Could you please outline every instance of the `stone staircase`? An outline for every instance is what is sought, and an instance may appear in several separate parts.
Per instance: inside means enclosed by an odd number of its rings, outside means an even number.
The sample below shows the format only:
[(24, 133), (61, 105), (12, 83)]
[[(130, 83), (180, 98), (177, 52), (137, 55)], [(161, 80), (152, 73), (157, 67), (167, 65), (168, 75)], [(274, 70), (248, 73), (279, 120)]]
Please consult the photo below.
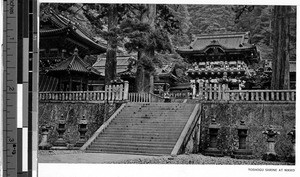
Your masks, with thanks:
[(86, 151), (89, 152), (116, 153), (129, 154), (162, 155), (171, 154), (171, 153), (191, 115), (195, 107), (195, 104), (171, 103), (127, 103), (125, 107), (121, 111), (110, 123), (106, 129), (98, 135), (96, 139), (87, 147)]

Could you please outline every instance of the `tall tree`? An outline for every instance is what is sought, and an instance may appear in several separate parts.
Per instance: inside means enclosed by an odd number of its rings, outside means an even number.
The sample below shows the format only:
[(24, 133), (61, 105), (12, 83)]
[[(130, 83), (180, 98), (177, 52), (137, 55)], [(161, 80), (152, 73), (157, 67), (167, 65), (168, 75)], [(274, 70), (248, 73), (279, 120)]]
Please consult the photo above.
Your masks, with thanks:
[(116, 78), (116, 69), (117, 61), (116, 57), (117, 49), (117, 36), (116, 32), (118, 21), (118, 16), (117, 5), (115, 4), (110, 4), (108, 7), (108, 36), (106, 57), (105, 70), (105, 84), (108, 85)]
[(290, 18), (292, 13), (292, 9), (291, 6), (275, 6), (274, 9), (274, 23), (273, 30), (274, 38), (273, 36), (274, 57), (272, 63), (272, 75), (271, 88), (274, 89), (289, 89), (290, 87), (289, 67), (290, 53)]
[(155, 70), (154, 67), (155, 63), (159, 62), (157, 57), (155, 56), (155, 52), (165, 52), (167, 51), (172, 52), (172, 45), (170, 39), (169, 34), (173, 34), (176, 29), (180, 28), (180, 22), (172, 13), (171, 9), (167, 5), (143, 4), (141, 5), (136, 5), (132, 6), (131, 10), (132, 14), (131, 18), (127, 18), (121, 23), (120, 28), (123, 32), (123, 35), (128, 39), (125, 44), (126, 49), (130, 52), (134, 51), (138, 52), (138, 54), (136, 84), (138, 92), (147, 92), (151, 91), (153, 84), (152, 76)]

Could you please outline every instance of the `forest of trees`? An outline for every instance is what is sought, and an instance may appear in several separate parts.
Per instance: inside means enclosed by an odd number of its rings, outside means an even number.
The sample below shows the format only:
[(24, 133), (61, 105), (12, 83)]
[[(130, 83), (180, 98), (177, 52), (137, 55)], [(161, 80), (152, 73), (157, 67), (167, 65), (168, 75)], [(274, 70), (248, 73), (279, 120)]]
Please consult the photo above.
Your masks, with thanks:
[[(43, 14), (43, 10), (51, 7), (58, 13), (62, 13), (70, 17), (75, 20), (79, 17), (84, 19), (84, 24), (94, 36), (99, 36), (107, 40), (108, 48), (107, 47), (106, 84), (115, 78), (116, 57), (117, 49), (122, 47), (127, 53), (134, 52), (138, 53), (137, 66), (138, 70), (136, 80), (138, 92), (149, 91), (151, 78), (154, 72), (154, 67), (164, 62), (171, 61), (175, 63), (177, 68), (183, 72), (187, 64), (174, 52), (177, 47), (187, 46), (192, 40), (194, 35), (230, 32), (243, 32), (250, 31), (250, 41), (257, 46), (260, 53), (261, 59), (273, 59), (273, 70), (280, 71), (279, 77), (273, 74), (272, 79), (272, 88), (277, 89), (288, 89), (288, 87), (273, 83), (282, 81), (290, 79), (285, 76), (288, 72), (280, 67), (287, 68), (289, 60), (296, 60), (296, 7), (292, 7), (278, 8), (282, 6), (246, 6), (200, 5), (176, 5), (152, 4), (150, 5), (142, 4), (41, 4), (41, 17)], [(282, 39), (286, 39), (283, 44)], [(281, 34), (283, 38), (279, 37)]]

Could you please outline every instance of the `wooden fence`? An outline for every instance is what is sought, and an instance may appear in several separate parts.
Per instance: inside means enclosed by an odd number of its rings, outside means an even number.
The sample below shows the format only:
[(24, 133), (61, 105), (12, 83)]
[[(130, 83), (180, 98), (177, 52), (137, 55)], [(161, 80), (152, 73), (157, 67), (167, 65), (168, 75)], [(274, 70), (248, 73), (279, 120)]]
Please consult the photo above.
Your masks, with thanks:
[(43, 92), (39, 92), (39, 100), (44, 101), (117, 101), (128, 100), (128, 84), (126, 81), (125, 84), (115, 85), (109, 85), (105, 86), (105, 90), (103, 91), (59, 91)]

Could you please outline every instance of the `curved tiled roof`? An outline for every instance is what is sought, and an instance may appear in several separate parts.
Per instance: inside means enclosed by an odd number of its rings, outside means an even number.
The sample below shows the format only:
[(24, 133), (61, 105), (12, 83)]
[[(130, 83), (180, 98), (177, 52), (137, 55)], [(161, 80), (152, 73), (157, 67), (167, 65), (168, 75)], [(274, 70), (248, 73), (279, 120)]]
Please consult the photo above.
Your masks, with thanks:
[(85, 73), (91, 73), (97, 75), (101, 75), (101, 73), (87, 63), (82, 60), (78, 55), (78, 50), (75, 49), (73, 56), (72, 56), (65, 60), (59, 63), (53, 68), (48, 71), (48, 73), (55, 73), (63, 71), (71, 71)]
[(68, 32), (70, 33), (79, 40), (92, 48), (93, 54), (102, 53), (106, 52), (106, 44), (100, 43), (99, 44), (99, 40), (97, 40), (82, 27), (78, 24), (64, 16), (56, 14), (53, 10), (50, 10), (50, 11), (47, 18), (46, 19), (50, 21), (53, 25), (57, 27), (57, 29), (40, 29), (40, 33), (41, 37), (45, 36), (49, 36), (66, 33)]
[(208, 47), (213, 46), (219, 46), (226, 51), (227, 50), (241, 50), (255, 48), (255, 46), (249, 43), (249, 32), (242, 32), (238, 33), (219, 34), (205, 35), (201, 35), (197, 36), (193, 42), (191, 43), (189, 47), (182, 48), (178, 48), (178, 53), (185, 52), (194, 51), (205, 52)]
[[(128, 66), (130, 62), (129, 61), (130, 58), (133, 57), (135, 58), (136, 56), (129, 55), (126, 55), (122, 56), (117, 56), (117, 60), (116, 71), (118, 74), (121, 73), (127, 75), (129, 75), (136, 72), (136, 68), (134, 66), (131, 71), (128, 71)], [(106, 57), (100, 57), (102, 58), (98, 58), (98, 59), (93, 66), (96, 69), (100, 72), (103, 73), (105, 73), (105, 69)]]

